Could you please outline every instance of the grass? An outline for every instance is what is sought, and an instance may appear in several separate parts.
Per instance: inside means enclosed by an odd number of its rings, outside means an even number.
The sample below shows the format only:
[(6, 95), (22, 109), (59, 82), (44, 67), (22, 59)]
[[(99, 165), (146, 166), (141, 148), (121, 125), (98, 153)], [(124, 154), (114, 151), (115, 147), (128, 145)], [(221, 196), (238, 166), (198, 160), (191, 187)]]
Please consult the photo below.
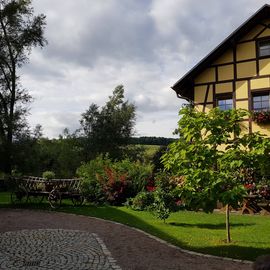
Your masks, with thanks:
[[(184, 211), (177, 212), (172, 214), (166, 223), (154, 218), (151, 213), (135, 211), (125, 207), (116, 207), (106, 206), (100, 207), (89, 205), (82, 206), (76, 208), (67, 203), (65, 206), (58, 210), (64, 212), (96, 217), (114, 221), (138, 228), (182, 248), (199, 252), (204, 253), (240, 259), (255, 260), (257, 256), (270, 253), (270, 217), (266, 216), (244, 216), (233, 214), (231, 217), (231, 223), (232, 243), (229, 244), (225, 243), (226, 234), (225, 233), (225, 215), (220, 213), (207, 214)], [(12, 207), (9, 201), (9, 193), (0, 193), (0, 207)], [(28, 208), (49, 209), (48, 204), (44, 203), (40, 205), (26, 204), (19, 207)]]
[(161, 146), (159, 145), (141, 145), (145, 150), (145, 155), (146, 159), (151, 160), (158, 150), (159, 150)]
[(146, 150), (146, 151), (149, 156), (153, 155), (159, 150), (161, 146), (159, 145), (142, 145)]

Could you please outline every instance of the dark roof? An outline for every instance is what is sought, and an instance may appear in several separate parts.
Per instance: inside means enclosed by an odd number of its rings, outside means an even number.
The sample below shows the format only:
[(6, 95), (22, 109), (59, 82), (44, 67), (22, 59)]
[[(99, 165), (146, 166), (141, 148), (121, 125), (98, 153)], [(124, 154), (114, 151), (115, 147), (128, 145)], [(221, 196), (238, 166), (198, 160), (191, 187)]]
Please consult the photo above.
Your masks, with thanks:
[(266, 18), (270, 18), (270, 5), (266, 4), (257, 11), (257, 12), (241, 25), (230, 35), (212, 51), (195, 66), (180, 79), (174, 84), (171, 88), (176, 91), (177, 95), (188, 98), (189, 99), (193, 99), (193, 94), (191, 90), (193, 83), (193, 79), (206, 68), (215, 60), (221, 55), (238, 40), (250, 31), (250, 29), (256, 25), (260, 21)]

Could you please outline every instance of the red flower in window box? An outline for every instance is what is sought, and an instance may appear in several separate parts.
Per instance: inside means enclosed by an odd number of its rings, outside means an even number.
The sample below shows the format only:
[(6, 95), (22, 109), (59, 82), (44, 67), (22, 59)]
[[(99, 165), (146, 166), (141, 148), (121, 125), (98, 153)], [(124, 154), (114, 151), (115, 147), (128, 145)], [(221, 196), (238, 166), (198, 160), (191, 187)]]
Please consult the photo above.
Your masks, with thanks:
[(270, 123), (270, 111), (254, 111), (252, 114), (252, 119), (257, 123)]

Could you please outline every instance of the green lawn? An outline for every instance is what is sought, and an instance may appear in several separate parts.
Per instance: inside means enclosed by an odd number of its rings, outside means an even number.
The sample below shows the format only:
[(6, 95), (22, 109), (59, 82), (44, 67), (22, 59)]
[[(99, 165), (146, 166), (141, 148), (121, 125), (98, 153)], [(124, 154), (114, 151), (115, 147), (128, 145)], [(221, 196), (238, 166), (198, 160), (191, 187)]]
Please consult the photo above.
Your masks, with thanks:
[(146, 150), (146, 155), (151, 156), (152, 156), (162, 147), (159, 145), (142, 145)]
[[(125, 207), (111, 207), (109, 206), (99, 207), (88, 205), (75, 208), (67, 204), (58, 211), (97, 217), (115, 221), (131, 226), (136, 227), (171, 243), (183, 248), (204, 253), (241, 259), (254, 260), (257, 256), (270, 253), (270, 216), (244, 216), (232, 214), (231, 218), (232, 234), (232, 244), (225, 244), (225, 215), (216, 213), (212, 214), (198, 213), (183, 211), (177, 213), (173, 213), (166, 223), (156, 219), (149, 212), (142, 212), (134, 211)], [(9, 202), (9, 194), (5, 193), (0, 193), (0, 207), (12, 207)], [(48, 209), (48, 205), (44, 203), (39, 206), (26, 204), (19, 207), (45, 208)]]

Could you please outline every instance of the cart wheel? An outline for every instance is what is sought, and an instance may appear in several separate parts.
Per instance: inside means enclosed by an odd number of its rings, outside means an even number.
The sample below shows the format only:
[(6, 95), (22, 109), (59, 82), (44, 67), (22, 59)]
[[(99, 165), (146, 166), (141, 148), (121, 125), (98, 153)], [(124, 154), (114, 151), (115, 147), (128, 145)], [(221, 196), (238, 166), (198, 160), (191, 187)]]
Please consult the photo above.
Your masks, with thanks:
[(20, 190), (12, 192), (11, 195), (11, 202), (14, 204), (20, 204), (28, 202), (29, 196), (28, 197), (28, 192), (26, 190), (22, 189), (20, 189)]
[(73, 196), (72, 198), (72, 202), (74, 206), (81, 206), (82, 205), (84, 201), (84, 197), (81, 195), (76, 195), (78, 196)]
[(49, 202), (51, 207), (54, 208), (59, 208), (61, 205), (61, 195), (59, 191), (58, 190), (54, 190), (54, 189), (49, 193), (48, 200)]

